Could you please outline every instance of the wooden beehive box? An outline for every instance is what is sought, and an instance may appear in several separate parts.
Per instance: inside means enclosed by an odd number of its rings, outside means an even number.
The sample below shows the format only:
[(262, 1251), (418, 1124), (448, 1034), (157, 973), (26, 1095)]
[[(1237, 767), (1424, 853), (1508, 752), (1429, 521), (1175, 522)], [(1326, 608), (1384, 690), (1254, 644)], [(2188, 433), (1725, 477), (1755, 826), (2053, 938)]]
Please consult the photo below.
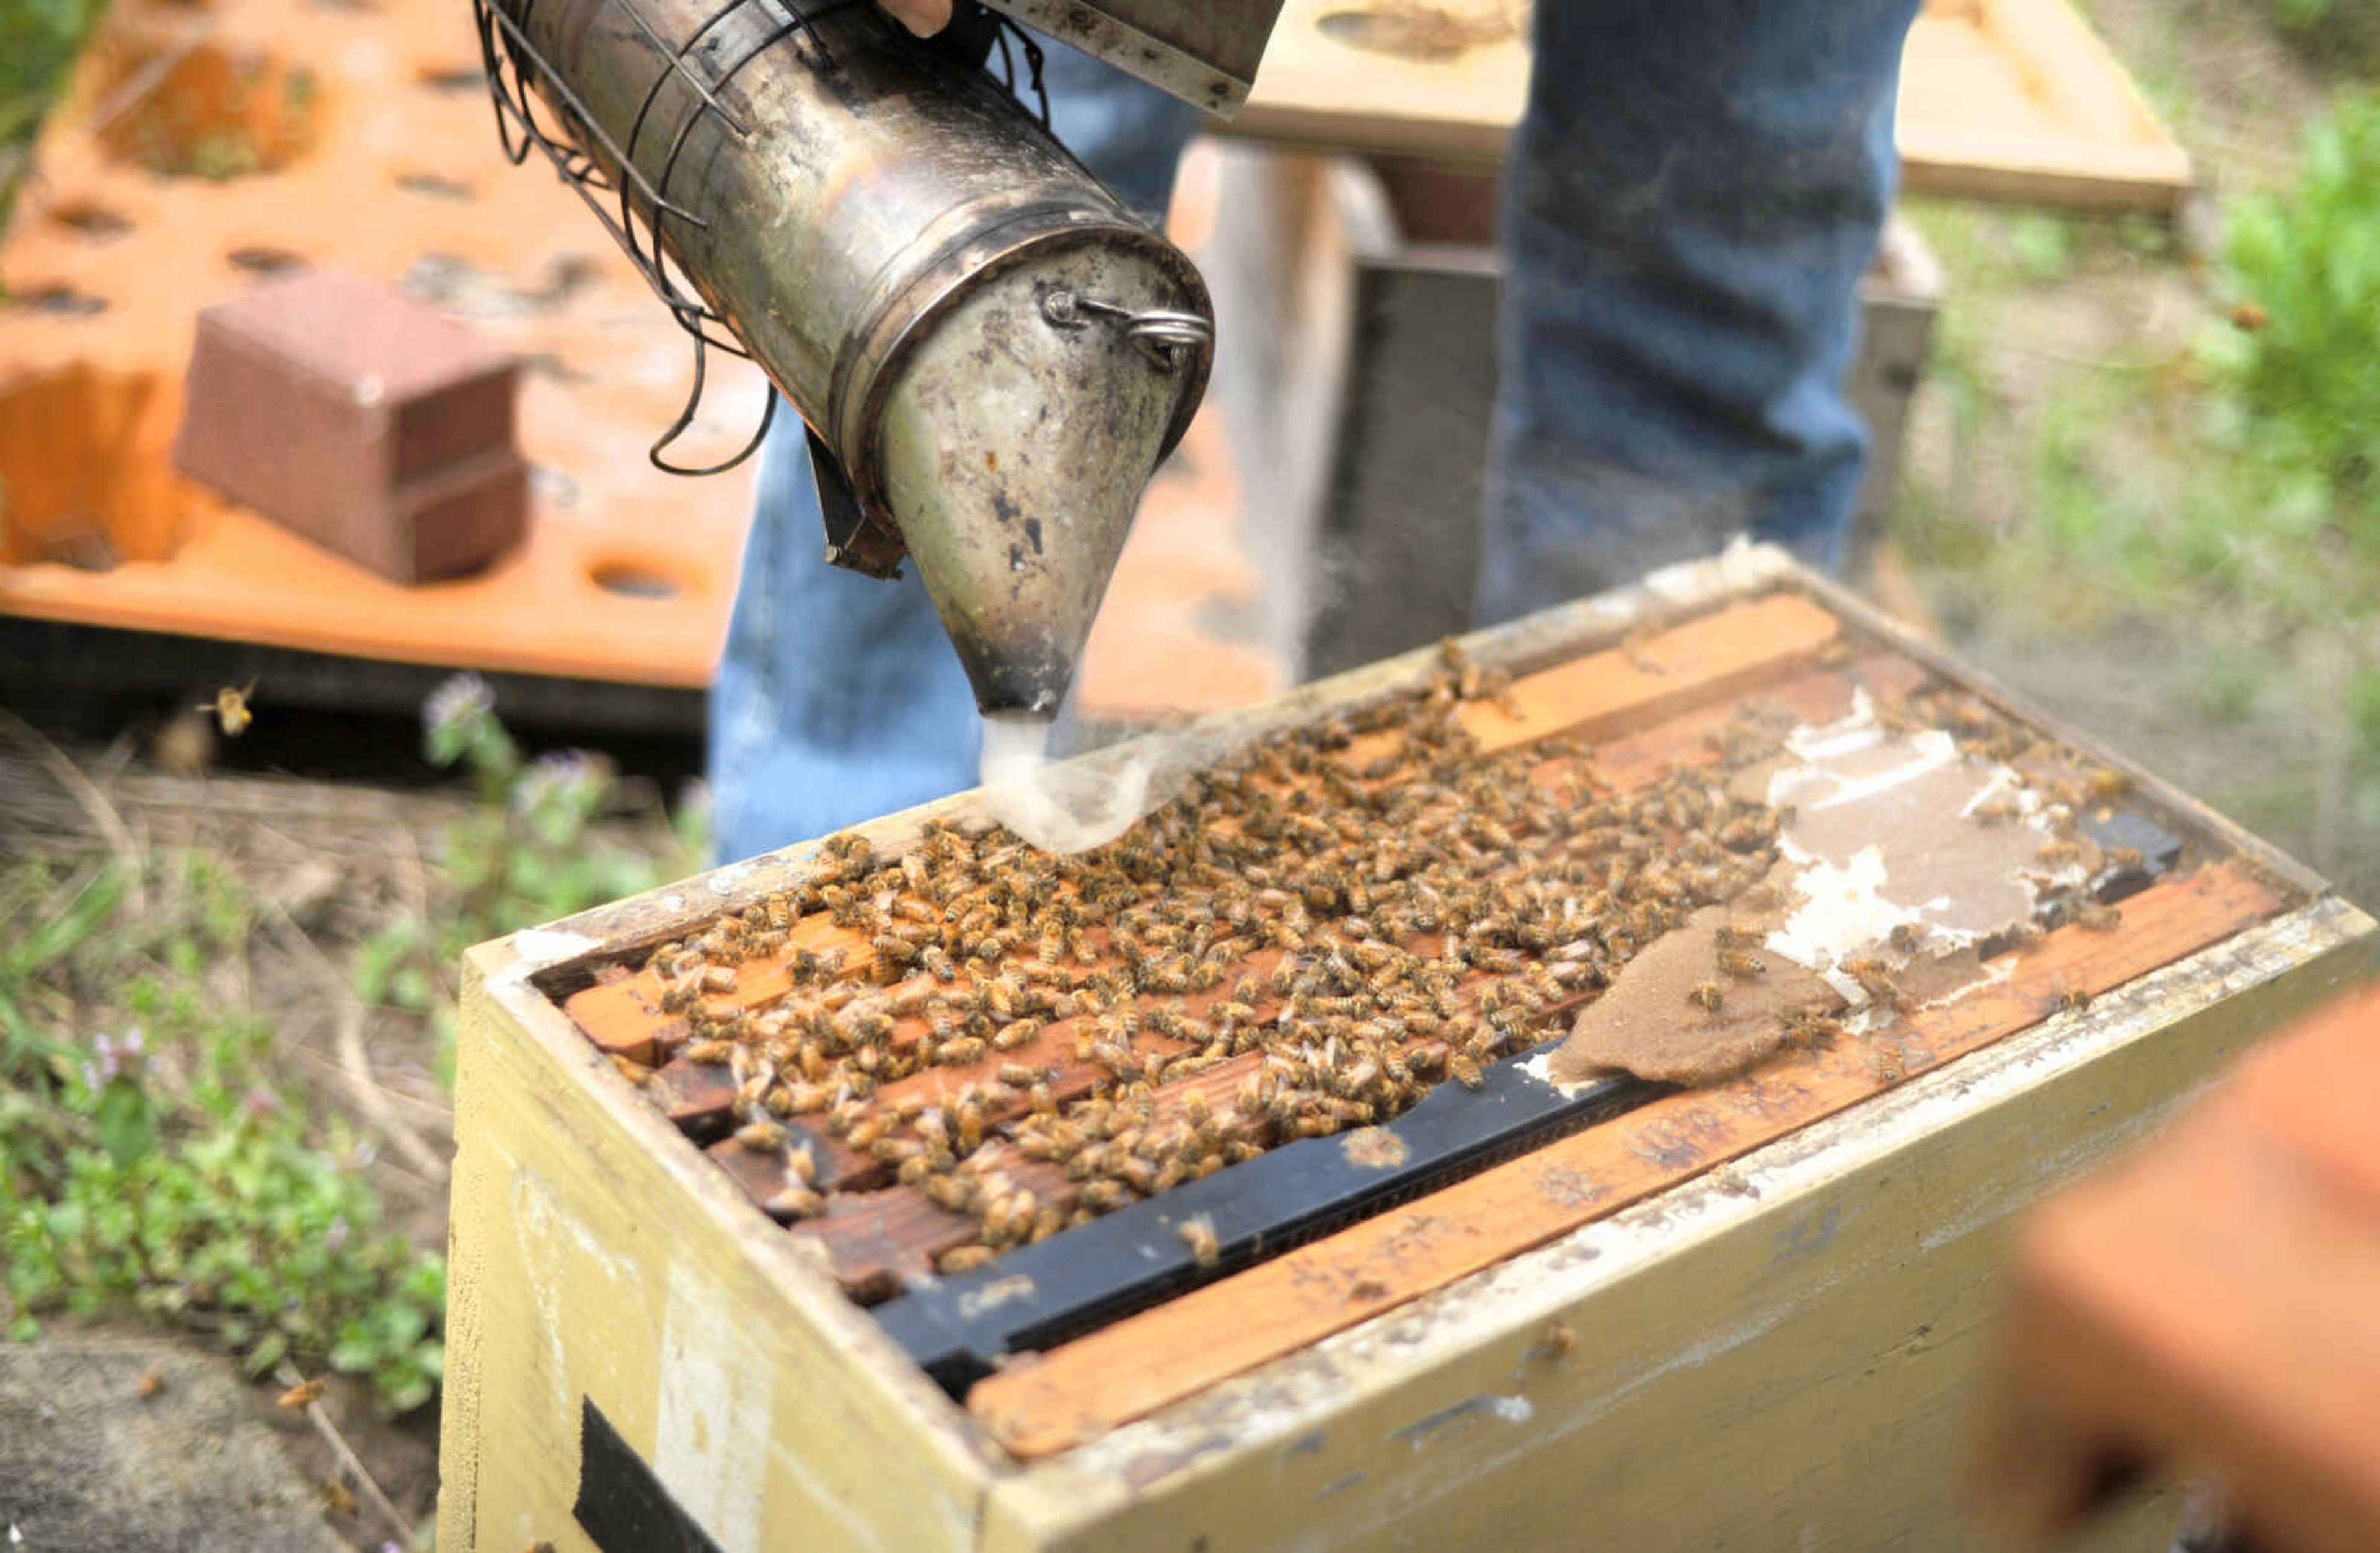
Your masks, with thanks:
[[(1552, 1085), (1546, 1052), (1578, 1008), (1626, 1011), (1701, 916), (1634, 946), (1603, 922), (1611, 988), (1590, 999), (1573, 943), (1525, 954), (1485, 892), (1474, 916), (1406, 941), (1415, 965), (1451, 965), (1451, 932), (1480, 947), (1439, 1014), (1413, 1020), (1455, 1050), (1370, 1030), (1420, 1077), (1377, 1113), (1336, 1111), (1350, 1130), (1276, 1147), (961, 1273), (930, 1271), (980, 1234), (1014, 1237), (1017, 1182), (1062, 1217), (1093, 1179), (1018, 1157), (1038, 1104), (1077, 1118), (1094, 1080), (1196, 1043), (1148, 990), (1127, 1052), (1076, 1053), (1100, 1017), (1068, 1002), (1050, 1027), (1004, 1053), (1050, 1091), (963, 1089), (975, 1054), (911, 1015), (876, 1041), (886, 1086), (843, 1115), (791, 1114), (832, 1184), (819, 1218), (793, 1197), (784, 1156), (716, 1136), (722, 1071), (689, 1058), (689, 1019), (736, 1031), (868, 971), (874, 950), (816, 913), (776, 929), (847, 851), (800, 845), (476, 950), (460, 1036), (442, 1547), (1226, 1547), (1268, 1545), (1703, 1547), (1968, 1545), (1959, 1482), (2002, 1225), (2039, 1194), (2153, 1128), (2221, 1062), (2368, 958), (2375, 924), (2292, 864), (2176, 793), (2034, 719), (1771, 550), (1744, 549), (1465, 640), (1466, 684), (1427, 650), (1316, 685), (1217, 730), (1220, 744), (1341, 720), (1265, 790), (1295, 806), (1319, 791), (1386, 794), (1377, 709), (1427, 703), (1468, 796), (1439, 815), (1497, 879), (1539, 879), (1512, 907), (1529, 923), (1594, 883), (1547, 860), (1634, 845), (1628, 901), (1720, 842), (1631, 843), (1662, 803), (1745, 817), (1716, 784), (1803, 777), (1881, 718), (1949, 772), (2021, 768), (2032, 811), (1986, 779), (1943, 835), (2044, 825), (2062, 802), (2082, 828), (2054, 866), (2088, 850), (2042, 919), (1970, 943), (1959, 976), (1887, 992), (1712, 1083)], [(1314, 889), (1305, 922), (1260, 927), (1254, 965), (1296, 960), (1287, 1007), (1318, 1031), (1342, 1016), (1302, 979), (1403, 922), (1390, 835), (1378, 882)], [(1291, 1195), (1372, 1171), (1383, 1185), (1356, 1207), (1199, 1272), (1172, 1207), (1263, 1181)], [(989, 1141), (932, 1181), (1001, 1159), (1001, 1186), (953, 1213), (854, 1146), (901, 1094), (925, 1095), (954, 1153), (971, 1104)], [(1151, 1116), (1262, 1116), (1268, 1064), (1339, 1061), (1258, 1049), (1148, 1079)], [(1811, 869), (1830, 856), (1814, 827), (1863, 780), (1852, 766), (1724, 843)], [(755, 949), (693, 1009), (651, 970), (726, 913), (754, 908)], [(969, 795), (867, 826), (875, 861), (965, 855), (985, 813)], [(918, 1333), (1070, 1303), (1075, 1316), (986, 1364), (920, 1365)], [(1286, 1029), (1267, 978), (1190, 994), (1211, 1032), (1224, 998)], [(1918, 907), (1924, 943), (2006, 876), (1948, 883)], [(1518, 784), (1526, 822), (1501, 839), (1481, 828), (1498, 780)], [(2116, 1541), (2162, 1547), (2170, 1495), (2116, 1524)], [(1101, 1268), (1125, 1308), (1085, 1320), (1081, 1269)], [(927, 971), (854, 996), (944, 998)], [(1426, 1083), (1492, 1039), (1478, 1083)], [(1237, 890), (1227, 870), (1168, 884), (1174, 898)], [(1654, 1036), (1706, 1017), (1680, 998), (1660, 1003)], [(1069, 951), (1103, 965), (1143, 952), (1110, 939)], [(1418, 1171), (1460, 1134), (1470, 1155), (1432, 1180)], [(1173, 1287), (1111, 1257), (1154, 1224), (1138, 1251)], [(1145, 985), (1180, 986), (1180, 966), (1148, 960)], [(946, 965), (962, 987), (1012, 965)], [(1208, 838), (1257, 834), (1253, 807)], [(987, 870), (1016, 863), (998, 840), (981, 843)], [(1755, 981), (1727, 982), (1737, 1019)], [(921, 1049), (946, 1063), (900, 1075)], [(1766, 728), (1785, 753), (1744, 749)]]

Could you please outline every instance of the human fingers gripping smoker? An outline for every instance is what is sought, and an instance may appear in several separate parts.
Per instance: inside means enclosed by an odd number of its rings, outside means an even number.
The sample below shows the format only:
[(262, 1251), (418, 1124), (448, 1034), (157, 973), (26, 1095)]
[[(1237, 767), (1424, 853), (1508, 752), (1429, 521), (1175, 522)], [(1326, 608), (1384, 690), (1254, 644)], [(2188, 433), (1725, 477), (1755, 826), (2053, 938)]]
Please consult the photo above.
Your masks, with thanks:
[(1143, 489), (1197, 407), (1212, 355), (1211, 304), (1194, 264), (1083, 169), (995, 73), (1038, 78), (1040, 49), (1015, 23), (1028, 19), (1188, 102), (1227, 113), (1244, 97), (1279, 3), (1183, 8), (1148, 1), (900, 0), (881, 10), (868, 0), (474, 0), (501, 121), (517, 160), (537, 148), (582, 192), (698, 342), (752, 358), (798, 411), (807, 428), (830, 563), (884, 578), (913, 559), (984, 712), (1048, 719), (1062, 699)]
[(885, 9), (915, 34), (921, 37), (932, 37), (948, 26), (952, 18), (952, 0), (880, 0)]

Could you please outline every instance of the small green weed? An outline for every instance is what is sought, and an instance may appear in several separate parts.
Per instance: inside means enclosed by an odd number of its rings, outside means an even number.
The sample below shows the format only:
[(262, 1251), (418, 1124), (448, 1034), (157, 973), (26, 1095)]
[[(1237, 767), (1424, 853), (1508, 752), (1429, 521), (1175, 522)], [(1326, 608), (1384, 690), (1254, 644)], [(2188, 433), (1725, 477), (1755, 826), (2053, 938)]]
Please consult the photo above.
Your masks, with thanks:
[(62, 877), (45, 861), (13, 864), (0, 877), (0, 919), (28, 926), (0, 950), (0, 1306), (13, 1338), (33, 1337), (45, 1312), (93, 1315), (126, 1306), (212, 1334), (261, 1375), (286, 1357), (369, 1377), (390, 1411), (407, 1411), (431, 1400), (442, 1371), (444, 1265), (442, 1256), (380, 1232), (381, 1202), (364, 1171), (370, 1154), (342, 1123), (311, 1118), (301, 1095), (279, 1077), (272, 1026), (221, 996), (220, 973), (245, 959), (255, 916), (235, 881), (206, 857), (189, 854), (163, 860), (176, 909), (135, 921), (126, 908), (127, 880), (111, 864)]
[(622, 809), (625, 796), (614, 768), (601, 756), (577, 750), (554, 751), (527, 760), (495, 714), (492, 694), (480, 677), (465, 673), (449, 680), (424, 704), (424, 754), (436, 765), (458, 769), (469, 778), (479, 801), (466, 818), (450, 827), (436, 855), (442, 897), (435, 920), (400, 919), (374, 934), (361, 945), (356, 970), (357, 991), (364, 1001), (430, 1015), (440, 1028), (442, 1052), (451, 1051), (454, 975), (463, 951), (479, 942), (658, 886), (699, 868), (709, 848), (702, 818), (695, 806), (681, 807), (672, 846), (657, 856), (598, 833), (597, 821)]

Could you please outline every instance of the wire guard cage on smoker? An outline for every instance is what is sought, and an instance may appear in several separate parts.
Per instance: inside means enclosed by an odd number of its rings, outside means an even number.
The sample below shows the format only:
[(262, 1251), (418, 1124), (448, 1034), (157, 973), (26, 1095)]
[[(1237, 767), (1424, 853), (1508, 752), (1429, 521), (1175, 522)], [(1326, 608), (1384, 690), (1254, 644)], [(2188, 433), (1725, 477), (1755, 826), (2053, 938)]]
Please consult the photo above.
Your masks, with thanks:
[[(615, 137), (537, 44), (529, 24), (539, 0), (507, 10), (492, 0), (472, 0), (484, 68), (504, 153), (517, 166), (536, 150), (579, 195), (694, 343), (694, 373), (686, 406), (649, 450), (653, 464), (671, 473), (696, 476), (723, 472), (746, 461), (764, 442), (776, 406), (771, 394), (755, 432), (733, 457), (705, 467), (687, 467), (664, 456), (699, 412), (710, 348), (754, 359), (729, 320), (688, 289), (662, 240), (666, 223), (710, 232), (713, 221), (672, 189), (695, 127), (707, 117), (740, 142), (749, 142), (755, 131), (720, 95), (754, 62), (775, 49), (790, 50), (808, 69), (831, 74), (841, 68), (823, 25), (850, 12), (874, 13), (877, 0), (730, 0), (709, 10), (680, 43), (673, 44), (633, 0), (601, 0), (604, 16), (650, 49), (650, 76), (624, 137)], [(996, 56), (998, 88), (1012, 97), (1030, 97), (1033, 124), (1053, 135), (1040, 43), (1025, 29), (999, 13), (963, 5), (950, 30), (932, 42), (909, 45), (965, 69), (986, 68)], [(1172, 370), (1178, 352), (1208, 352), (1212, 345), (1212, 323), (1197, 313), (1158, 309), (1137, 311), (1054, 290), (1044, 300), (1044, 314), (1054, 326), (1078, 329), (1096, 318), (1117, 322), (1149, 359)], [(565, 127), (558, 135), (540, 125), (534, 88), (551, 94)], [(686, 99), (690, 111), (655, 113), (673, 86)], [(647, 138), (657, 122), (674, 119), (666, 140)], [(732, 20), (747, 14), (762, 21), (758, 28), (731, 29)], [(716, 44), (736, 30), (742, 38), (724, 55)], [(645, 171), (654, 146), (662, 145), (657, 172)]]
[(695, 376), (686, 406), (650, 451), (657, 467), (691, 475), (734, 467), (762, 443), (775, 403), (738, 455), (709, 468), (689, 468), (668, 453), (697, 419), (713, 347), (754, 361), (803, 415), (832, 563), (882, 577), (914, 556), (986, 710), (1049, 708), (1062, 694), (1144, 486), (1197, 408), (1212, 358), (1211, 302), (1195, 264), (1088, 174), (1051, 136), (1040, 45), (1010, 18), (963, 0), (950, 30), (917, 40), (866, 0), (474, 0), (483, 59), (506, 155), (517, 164), (537, 148), (584, 200), (695, 344)]

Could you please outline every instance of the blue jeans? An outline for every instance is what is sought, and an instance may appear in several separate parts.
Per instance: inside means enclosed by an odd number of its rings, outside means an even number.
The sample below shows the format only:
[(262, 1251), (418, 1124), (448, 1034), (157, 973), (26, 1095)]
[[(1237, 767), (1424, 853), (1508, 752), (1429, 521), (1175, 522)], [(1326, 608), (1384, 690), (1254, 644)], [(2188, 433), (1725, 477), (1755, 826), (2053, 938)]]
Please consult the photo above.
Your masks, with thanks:
[[(1864, 455), (1864, 431), (1839, 388), (1855, 340), (1856, 291), (1893, 193), (1892, 115), (1900, 45), (1919, 0), (1538, 0), (1532, 96), (1504, 177), (1501, 356), (1475, 616), (1486, 625), (1608, 586), (1750, 528), (1828, 566), (1838, 561)], [(738, 859), (972, 785), (978, 743), (972, 693), (915, 573), (891, 585), (827, 566), (799, 418), (783, 407), (762, 455), (758, 508), (711, 704), (710, 759), (722, 855)], [(1195, 111), (1054, 43), (1047, 73), (1058, 135), (1116, 192), (1151, 215), (1163, 210)]]

